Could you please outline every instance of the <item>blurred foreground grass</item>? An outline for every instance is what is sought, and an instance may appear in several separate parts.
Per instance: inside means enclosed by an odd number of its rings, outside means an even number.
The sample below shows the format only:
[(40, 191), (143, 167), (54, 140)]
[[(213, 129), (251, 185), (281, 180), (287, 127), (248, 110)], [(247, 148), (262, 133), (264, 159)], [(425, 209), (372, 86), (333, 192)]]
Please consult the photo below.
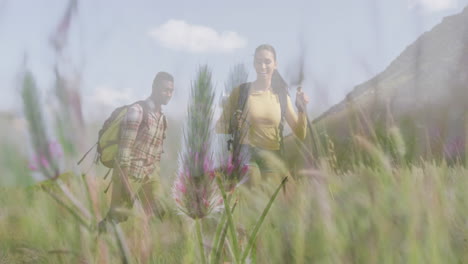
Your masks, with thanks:
[[(351, 171), (337, 174), (323, 161), (318, 169), (301, 171), (296, 181), (288, 183), (286, 190), (275, 203), (259, 233), (254, 258), (258, 263), (468, 263), (468, 171), (465, 167), (426, 162), (401, 168), (357, 166)], [(119, 263), (121, 255), (117, 238), (112, 234), (99, 235), (93, 228), (89, 230), (80, 225), (69, 213), (40, 188), (3, 188), (0, 194), (0, 263)], [(133, 218), (120, 226), (124, 243), (128, 246), (131, 258), (136, 263), (198, 263), (193, 224), (175, 213), (175, 208), (168, 193), (166, 202), (174, 209), (163, 219), (146, 219), (137, 207)], [(102, 192), (106, 184), (101, 178), (71, 175), (61, 180), (92, 214), (86, 221), (92, 228), (100, 220), (108, 205), (108, 197)], [(238, 231), (242, 233), (251, 229), (259, 213), (270, 197), (262, 192), (249, 192), (241, 191), (240, 208), (233, 214), (239, 222)], [(206, 246), (211, 244), (210, 222), (215, 218), (204, 222)], [(60, 193), (55, 183), (48, 187), (60, 197)]]

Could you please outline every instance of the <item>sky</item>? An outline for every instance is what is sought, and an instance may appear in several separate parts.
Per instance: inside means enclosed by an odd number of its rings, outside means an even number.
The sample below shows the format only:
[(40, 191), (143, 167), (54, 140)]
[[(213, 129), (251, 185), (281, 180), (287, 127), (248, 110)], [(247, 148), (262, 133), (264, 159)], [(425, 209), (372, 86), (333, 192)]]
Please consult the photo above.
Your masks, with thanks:
[[(207, 63), (213, 74), (213, 81), (218, 97), (222, 93), (229, 71), (235, 64), (243, 63), (249, 71), (249, 80), (255, 80), (253, 65), (253, 52), (258, 45), (269, 42), (277, 51), (279, 71), (289, 83), (297, 72), (298, 61), (302, 58), (305, 63), (305, 77), (303, 88), (310, 98), (309, 111), (315, 116), (342, 100), (353, 87), (362, 83), (384, 70), (402, 51), (422, 34), (441, 22), (444, 17), (461, 12), (468, 4), (468, 0), (385, 0), (263, 1), (242, 0), (226, 1), (84, 0), (79, 2), (71, 23), (65, 50), (59, 64), (64, 72), (76, 72), (80, 74), (79, 88), (83, 99), (85, 118), (91, 120), (102, 113), (100, 106), (111, 108), (145, 98), (150, 94), (152, 81), (157, 71), (167, 71), (174, 75), (176, 89), (173, 100), (165, 108), (165, 112), (176, 117), (184, 115), (190, 86), (199, 66)], [(57, 57), (50, 43), (50, 39), (64, 13), (68, 0), (0, 0), (0, 111), (11, 111), (19, 114), (22, 108), (19, 90), (18, 74), (24, 64), (33, 73), (41, 92), (41, 100), (46, 104), (50, 101), (54, 80), (54, 67)]]

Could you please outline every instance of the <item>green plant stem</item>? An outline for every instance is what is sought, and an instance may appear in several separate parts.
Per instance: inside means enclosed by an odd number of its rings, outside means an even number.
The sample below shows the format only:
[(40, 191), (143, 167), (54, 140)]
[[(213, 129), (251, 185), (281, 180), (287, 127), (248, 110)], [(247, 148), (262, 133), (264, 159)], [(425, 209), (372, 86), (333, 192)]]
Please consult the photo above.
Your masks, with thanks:
[(261, 216), (257, 222), (256, 225), (249, 238), (249, 241), (247, 247), (244, 251), (241, 261), (241, 263), (245, 263), (245, 261), (253, 245), (259, 230), (274, 201), (282, 187), (284, 186), (286, 182), (288, 177), (285, 177), (277, 188), (275, 192), (270, 199), (269, 203), (268, 203), (263, 212)]
[(120, 227), (115, 223), (111, 221), (112, 225), (114, 229), (115, 235), (117, 239), (118, 246), (121, 253), (122, 263), (127, 264), (131, 263), (130, 258), (130, 252), (126, 242), (125, 239), (124, 235)]
[(223, 213), (219, 222), (217, 226), (215, 235), (212, 246), (212, 250), (210, 256), (210, 263), (215, 264), (217, 263), (215, 258), (218, 254), (218, 250), (220, 250), (218, 247), (218, 246), (223, 228), (225, 225), (226, 219), (226, 215), (227, 214)]
[(204, 250), (202, 234), (201, 227), (201, 222), (200, 224), (201, 219), (196, 219), (195, 222), (196, 227), (196, 231), (199, 247), (200, 253), (200, 257), (202, 261), (201, 263), (205, 264), (207, 263), (205, 255), (205, 250)]
[(58, 203), (66, 209), (77, 221), (89, 231), (91, 231), (91, 228), (74, 209), (70, 207), (56, 195), (53, 193), (49, 191), (44, 187), (42, 187), (42, 191), (43, 190), (48, 194)]
[[(215, 250), (212, 253), (212, 264), (216, 264), (219, 263), (219, 259), (221, 255), (221, 252), (224, 246), (225, 242), (225, 238), (227, 234), (228, 225), (224, 222), (226, 222), (226, 214), (223, 214), (223, 216), (218, 226), (216, 235), (218, 235), (217, 236), (213, 245)], [(233, 213), (235, 209), (237, 204), (237, 199), (231, 210), (232, 214)], [(218, 234), (219, 230), (220, 234)]]
[(90, 211), (87, 210), (72, 193), (60, 179), (58, 179), (57, 181), (56, 179), (57, 185), (60, 188), (64, 194), (70, 201), (81, 213), (84, 217), (88, 220), (92, 219)]
[(91, 191), (88, 184), (88, 179), (85, 177), (87, 176), (86, 174), (82, 174), (80, 178), (81, 184), (84, 188), (84, 191), (87, 199), (87, 203), (89, 210), (89, 211), (92, 215), (91, 221), (92, 225), (95, 225), (96, 223), (96, 212), (95, 212), (93, 204), (93, 200), (91, 196)]
[(220, 177), (216, 177), (216, 183), (217, 183), (222, 195), (224, 203), (225, 212), (227, 216), (228, 222), (228, 224), (230, 231), (232, 241), (232, 245), (234, 254), (235, 263), (239, 263), (240, 258), (239, 245), (237, 240), (237, 236), (235, 228), (233, 221), (231, 212), (228, 199), (222, 183)]

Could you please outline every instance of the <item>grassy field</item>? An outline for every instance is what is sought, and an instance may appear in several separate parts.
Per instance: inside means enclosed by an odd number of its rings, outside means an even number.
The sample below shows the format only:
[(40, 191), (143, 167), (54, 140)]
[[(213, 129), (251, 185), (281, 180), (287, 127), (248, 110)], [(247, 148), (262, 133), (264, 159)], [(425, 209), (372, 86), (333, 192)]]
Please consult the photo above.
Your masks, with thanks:
[[(356, 163), (346, 171), (336, 169), (336, 157), (323, 155), (316, 163), (315, 167), (298, 170), (296, 174), (279, 194), (259, 231), (253, 250), (249, 258), (254, 263), (468, 263), (468, 170), (461, 164), (447, 164), (443, 161), (391, 162), (391, 156), (373, 144), (361, 138), (359, 145), (374, 161), (370, 163), (355, 156)], [(163, 182), (168, 212), (163, 219), (152, 218), (148, 219), (138, 206), (132, 211), (133, 217), (109, 233), (97, 234), (96, 223), (101, 220), (109, 205), (109, 195), (103, 193), (108, 181), (96, 175), (103, 175), (102, 167), (84, 174), (70, 172), (61, 175), (58, 180), (50, 180), (26, 187), (4, 187), (0, 193), (0, 263), (201, 263), (196, 226), (193, 220), (178, 213), (170, 191), (175, 172), (167, 171)], [(233, 217), (240, 249), (246, 248), (247, 238), (277, 185), (266, 181), (261, 190), (248, 190), (242, 187), (235, 191), (232, 197), (238, 201)], [(200, 220), (205, 252), (208, 257), (215, 235), (215, 227), (222, 217), (222, 212)], [(222, 253), (224, 261), (233, 261), (228, 245)], [(11, 169), (17, 169), (18, 176), (28, 172), (16, 163)], [(231, 246), (232, 236), (228, 235), (227, 240)], [(170, 164), (173, 169), (177, 164)]]

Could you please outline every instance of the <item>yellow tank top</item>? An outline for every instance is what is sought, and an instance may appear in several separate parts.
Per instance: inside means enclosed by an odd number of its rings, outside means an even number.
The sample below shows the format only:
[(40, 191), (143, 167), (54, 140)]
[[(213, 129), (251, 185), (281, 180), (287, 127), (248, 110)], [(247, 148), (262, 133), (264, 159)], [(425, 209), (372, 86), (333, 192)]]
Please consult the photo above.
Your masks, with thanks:
[[(278, 96), (270, 90), (264, 91), (251, 91), (247, 99), (245, 108), (243, 112), (243, 119), (247, 121), (243, 123), (244, 127), (240, 129), (246, 132), (246, 136), (242, 138), (242, 144), (248, 144), (252, 146), (262, 148), (268, 150), (280, 150), (280, 140), (279, 125), (281, 121), (281, 108)], [(224, 104), (222, 113), (216, 125), (216, 133), (229, 134), (229, 123), (238, 107), (238, 103), (240, 87), (235, 87), (231, 93), (228, 99)], [(307, 124), (306, 120), (306, 116), (303, 112), (296, 116), (290, 97), (287, 95), (285, 119), (292, 129), (294, 133), (299, 139), (304, 140), (306, 133)]]
[(280, 147), (280, 138), (279, 127), (281, 120), (281, 109), (278, 95), (269, 90), (264, 91), (251, 91), (251, 92), (246, 103), (244, 114), (247, 121), (245, 125), (248, 125), (248, 134), (243, 143), (269, 150), (278, 150)]

